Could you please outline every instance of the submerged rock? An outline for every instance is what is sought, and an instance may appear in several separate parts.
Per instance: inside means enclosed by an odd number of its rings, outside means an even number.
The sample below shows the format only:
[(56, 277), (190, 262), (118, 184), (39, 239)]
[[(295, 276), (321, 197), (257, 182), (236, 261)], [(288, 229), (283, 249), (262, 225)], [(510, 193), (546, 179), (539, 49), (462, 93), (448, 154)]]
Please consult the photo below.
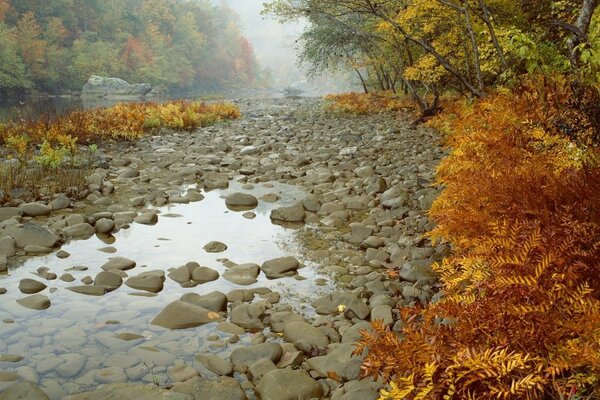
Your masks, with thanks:
[(171, 303), (160, 312), (151, 322), (151, 324), (161, 326), (170, 329), (182, 329), (194, 327), (209, 323), (218, 322), (224, 320), (219, 314), (199, 306), (178, 300)]

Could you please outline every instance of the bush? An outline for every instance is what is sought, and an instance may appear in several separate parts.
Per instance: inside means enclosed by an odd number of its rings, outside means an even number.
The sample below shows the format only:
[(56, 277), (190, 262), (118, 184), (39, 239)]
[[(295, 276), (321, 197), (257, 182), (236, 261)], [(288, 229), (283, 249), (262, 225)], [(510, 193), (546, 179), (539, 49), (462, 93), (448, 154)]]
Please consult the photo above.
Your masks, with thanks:
[(395, 94), (391, 92), (377, 92), (368, 94), (360, 93), (348, 93), (325, 96), (328, 103), (326, 107), (329, 111), (359, 115), (387, 112), (402, 111), (415, 111), (415, 104), (405, 98), (400, 98)]

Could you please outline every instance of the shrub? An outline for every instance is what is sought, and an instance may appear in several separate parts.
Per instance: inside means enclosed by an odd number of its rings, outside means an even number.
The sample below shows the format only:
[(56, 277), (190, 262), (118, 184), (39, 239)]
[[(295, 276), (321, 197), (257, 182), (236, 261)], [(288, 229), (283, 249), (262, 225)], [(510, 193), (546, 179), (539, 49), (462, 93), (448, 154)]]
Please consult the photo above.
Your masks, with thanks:
[[(561, 76), (554, 81), (530, 81), (518, 92), (499, 92), (473, 104), (448, 104), (444, 114), (431, 123), (445, 132), (452, 151), (439, 167), (438, 182), (445, 188), (431, 210), (431, 217), (439, 224), (431, 234), (432, 240), (448, 240), (453, 246), (453, 255), (435, 267), (440, 274), (444, 297), (424, 309), (404, 309), (400, 311), (405, 324), (401, 338), (378, 324), (373, 334), (365, 333), (357, 351), (370, 348), (363, 366), (364, 375), (381, 376), (392, 383), (389, 390), (382, 392), (382, 399), (450, 398), (459, 399), (591, 399), (600, 396), (600, 193), (600, 151), (588, 139), (597, 137), (599, 127), (585, 115), (571, 106), (574, 102)], [(565, 130), (565, 125), (577, 128)]]
[(406, 99), (397, 97), (393, 92), (377, 92), (368, 94), (360, 93), (348, 93), (325, 96), (328, 103), (326, 107), (329, 111), (359, 115), (387, 112), (402, 111), (415, 111), (415, 104)]

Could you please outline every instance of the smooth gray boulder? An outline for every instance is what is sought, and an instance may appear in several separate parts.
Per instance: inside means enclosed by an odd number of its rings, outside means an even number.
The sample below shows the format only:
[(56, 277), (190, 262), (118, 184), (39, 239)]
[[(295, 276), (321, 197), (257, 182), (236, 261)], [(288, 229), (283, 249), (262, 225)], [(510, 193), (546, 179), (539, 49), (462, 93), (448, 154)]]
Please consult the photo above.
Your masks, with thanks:
[(109, 271), (101, 271), (95, 278), (94, 285), (104, 287), (108, 291), (112, 291), (118, 288), (122, 285), (123, 281), (122, 277), (118, 273)]
[(290, 257), (283, 257), (272, 259), (267, 261), (262, 264), (261, 269), (269, 279), (274, 279), (281, 278), (287, 276), (295, 275), (300, 265), (298, 261), (294, 257), (288, 256)]
[(65, 397), (64, 400), (132, 400), (136, 399), (151, 400), (195, 400), (191, 396), (166, 390), (150, 385), (119, 383), (113, 383), (96, 390)]
[(307, 343), (310, 347), (322, 348), (329, 345), (329, 339), (322, 331), (308, 323), (303, 321), (294, 321), (285, 325), (283, 334), (286, 341), (293, 343), (301, 341)]
[(300, 204), (295, 206), (278, 208), (271, 211), (270, 218), (273, 222), (286, 223), (303, 223), (306, 217), (306, 213), (302, 204)]
[(239, 382), (233, 378), (223, 377), (220, 380), (216, 381), (204, 379), (194, 386), (193, 393), (194, 399), (199, 400), (247, 400), (247, 397)]
[(23, 204), (19, 207), (22, 209), (24, 216), (36, 217), (41, 216), (47, 216), (51, 214), (52, 208), (44, 204), (40, 203), (32, 202), (34, 203), (29, 203)]
[(323, 390), (320, 384), (304, 372), (299, 370), (283, 369), (277, 369), (269, 372), (264, 375), (256, 387), (256, 393), (260, 400), (287, 400), (310, 399), (320, 399), (323, 395)]
[(215, 291), (204, 295), (200, 295), (196, 293), (187, 293), (181, 296), (180, 300), (186, 302), (202, 307), (215, 312), (223, 312), (227, 310), (227, 296), (221, 292)]
[(233, 266), (226, 271), (222, 274), (223, 278), (235, 284), (245, 286), (253, 284), (257, 282), (257, 278), (260, 273), (260, 267), (256, 264), (242, 264)]
[(32, 222), (28, 222), (21, 226), (13, 226), (6, 229), (5, 230), (2, 236), (9, 236), (15, 239), (16, 247), (23, 248), (30, 246), (38, 246), (48, 248), (56, 247), (61, 241), (58, 236), (47, 228)]
[(46, 309), (50, 307), (51, 303), (48, 297), (43, 295), (37, 294), (33, 294), (35, 295), (28, 296), (24, 298), (18, 299), (16, 301), (17, 303), (26, 308), (37, 310), (41, 310)]
[(203, 365), (209, 370), (216, 374), (224, 376), (231, 375), (233, 372), (233, 364), (230, 362), (216, 355), (210, 354), (199, 354), (194, 358)]
[(360, 368), (364, 355), (354, 357), (353, 353), (356, 348), (354, 344), (339, 344), (330, 353), (325, 356), (321, 356), (308, 359), (305, 363), (311, 372), (311, 376), (322, 378), (326, 378), (330, 372), (334, 372), (342, 379), (349, 381), (358, 379), (360, 375)]
[(27, 279), (22, 279), (19, 284), (19, 289), (22, 293), (27, 294), (34, 294), (44, 290), (47, 286), (43, 283), (35, 280), (26, 278)]
[(164, 285), (165, 277), (164, 271), (160, 270), (155, 270), (142, 273), (136, 276), (130, 277), (125, 281), (125, 285), (135, 289), (146, 291), (153, 293), (157, 293), (162, 291)]
[(131, 269), (136, 266), (136, 262), (127, 258), (123, 257), (113, 257), (100, 268), (106, 271), (115, 270), (119, 270), (123, 271)]
[(239, 348), (236, 349), (231, 353), (230, 358), (231, 363), (236, 366), (249, 367), (258, 360), (265, 358), (269, 359), (276, 364), (281, 359), (283, 352), (281, 345), (274, 343), (261, 343), (263, 344), (252, 345)]
[(231, 208), (236, 209), (244, 209), (246, 210), (255, 208), (258, 204), (258, 200), (254, 195), (238, 192), (227, 195), (225, 201), (226, 205)]
[(0, 400), (49, 400), (48, 396), (33, 382), (29, 381), (25, 381), (16, 383), (11, 386), (7, 389), (0, 393)]
[(218, 322), (225, 319), (215, 312), (193, 304), (178, 300), (167, 305), (151, 322), (151, 324), (161, 326), (170, 329), (184, 329), (198, 326), (209, 323)]
[(210, 253), (219, 253), (223, 252), (227, 249), (227, 245), (221, 242), (217, 241), (212, 241), (208, 243), (202, 248), (207, 252)]

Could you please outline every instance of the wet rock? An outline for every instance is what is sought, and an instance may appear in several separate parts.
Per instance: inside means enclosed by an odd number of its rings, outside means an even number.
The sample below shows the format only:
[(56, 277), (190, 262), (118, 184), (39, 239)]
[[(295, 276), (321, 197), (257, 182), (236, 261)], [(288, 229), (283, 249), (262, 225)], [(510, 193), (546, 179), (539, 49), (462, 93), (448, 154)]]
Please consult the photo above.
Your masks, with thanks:
[(115, 270), (119, 270), (123, 271), (131, 269), (136, 266), (136, 262), (127, 258), (123, 257), (113, 257), (100, 268), (106, 271)]
[(266, 358), (276, 363), (281, 359), (283, 352), (281, 345), (274, 343), (264, 343), (260, 344), (252, 345), (235, 349), (230, 356), (230, 360), (233, 365), (248, 368), (257, 361), (261, 359)]
[(56, 253), (56, 257), (60, 259), (64, 259), (69, 258), (71, 254), (68, 252), (64, 250), (61, 250)]
[(7, 362), (14, 363), (19, 362), (25, 358), (23, 357), (18, 355), (4, 354), (0, 354), (0, 362)]
[(168, 375), (172, 382), (183, 382), (193, 378), (199, 376), (199, 372), (193, 368), (182, 363), (179, 363), (174, 366), (170, 367), (167, 371)]
[(130, 277), (125, 281), (125, 285), (135, 289), (147, 291), (153, 293), (157, 293), (162, 291), (165, 278), (164, 271), (160, 270), (155, 270), (142, 273), (136, 276)]
[(260, 267), (255, 264), (242, 264), (233, 266), (223, 273), (223, 278), (229, 281), (238, 285), (249, 285), (253, 284), (257, 282), (257, 278), (260, 272)]
[(5, 230), (5, 235), (10, 236), (14, 238), (17, 246), (20, 248), (24, 248), (31, 245), (44, 247), (48, 248), (52, 248), (58, 245), (60, 241), (59, 237), (48, 229), (32, 222), (28, 222), (21, 227), (10, 227)]
[(70, 205), (70, 199), (67, 197), (63, 195), (59, 195), (53, 200), (49, 203), (49, 206), (54, 210), (62, 210), (68, 208)]
[(194, 268), (191, 274), (191, 279), (197, 284), (201, 284), (217, 280), (219, 278), (219, 274), (216, 270), (206, 267), (202, 266), (198, 266)]
[(55, 371), (60, 377), (65, 378), (71, 378), (76, 376), (82, 369), (85, 363), (86, 358), (79, 354), (71, 353), (69, 354), (65, 354), (60, 356), (62, 361), (60, 365), (58, 365)]
[(49, 400), (48, 396), (33, 382), (29, 381), (25, 381), (14, 384), (0, 394), (0, 400)]
[[(153, 386), (137, 384), (113, 383), (96, 390), (66, 397), (64, 400), (115, 400), (120, 399), (124, 400), (129, 399), (160, 400), (193, 400), (193, 398), (187, 395), (170, 391)], [(117, 369), (116, 371), (120, 371), (123, 369)]]
[(193, 395), (195, 399), (210, 400), (247, 400), (247, 396), (238, 381), (232, 378), (223, 377), (218, 381), (206, 380), (202, 380), (193, 388)]
[(352, 293), (338, 292), (334, 292), (316, 300), (313, 304), (317, 313), (322, 314), (336, 314), (341, 312), (350, 311), (354, 313), (359, 319), (366, 319), (370, 313), (370, 308), (358, 298), (358, 296)]
[(6, 236), (0, 238), (0, 256), (11, 257), (15, 255), (16, 253), (16, 245), (15, 241), (12, 237)]
[(22, 279), (19, 284), (19, 289), (22, 293), (27, 294), (34, 294), (39, 292), (42, 291), (47, 288), (47, 286), (41, 282), (31, 279)]
[(388, 305), (378, 305), (371, 310), (371, 316), (370, 314), (371, 321), (375, 321), (380, 320), (384, 322), (384, 324), (388, 325), (394, 322), (392, 314), (392, 308)]
[(108, 234), (112, 232), (115, 228), (115, 224), (113, 220), (106, 218), (102, 218), (98, 220), (97, 219), (95, 226), (97, 232), (101, 234)]
[(286, 325), (290, 323), (298, 321), (305, 322), (304, 316), (287, 311), (283, 311), (281, 312), (276, 312), (271, 314), (269, 323), (273, 332), (279, 333), (284, 331)]
[(135, 218), (134, 221), (135, 222), (139, 224), (148, 225), (153, 225), (157, 223), (158, 221), (158, 215), (154, 212), (144, 212), (146, 213), (142, 213)]
[(118, 339), (125, 341), (132, 341), (146, 338), (144, 336), (127, 332), (123, 332), (116, 335), (114, 336)]
[(264, 358), (257, 361), (251, 365), (248, 369), (247, 374), (255, 383), (259, 381), (262, 377), (271, 371), (276, 370), (277, 366), (268, 358)]
[(254, 208), (258, 205), (258, 201), (256, 197), (252, 195), (244, 193), (237, 192), (235, 193), (229, 194), (226, 198), (225, 202), (227, 206), (236, 209), (240, 208), (243, 209), (250, 209)]
[(233, 374), (233, 364), (226, 360), (222, 358), (215, 355), (209, 354), (199, 354), (194, 358), (209, 370), (213, 372), (218, 375), (227, 376)]
[(205, 295), (200, 295), (196, 293), (187, 293), (182, 296), (180, 300), (186, 302), (202, 307), (211, 311), (218, 312), (223, 312), (227, 310), (227, 299), (226, 295), (218, 291), (214, 291)]
[(82, 286), (77, 286), (67, 287), (66, 289), (76, 293), (92, 296), (102, 296), (107, 292), (106, 288), (102, 286), (90, 285), (84, 285)]
[(266, 305), (260, 303), (248, 304), (244, 303), (232, 309), (230, 316), (230, 321), (239, 326), (246, 329), (255, 329), (260, 330), (264, 328), (262, 318), (266, 309)]
[(420, 264), (414, 263), (407, 263), (403, 265), (399, 272), (399, 277), (405, 281), (414, 282), (423, 282), (434, 281), (438, 279), (438, 275), (434, 272), (431, 266), (431, 262), (425, 265)]
[(321, 348), (326, 347), (329, 343), (329, 339), (322, 331), (308, 323), (303, 321), (294, 321), (285, 325), (284, 332), (284, 339), (292, 343), (299, 342), (301, 341), (313, 348)]
[(0, 272), (4, 272), (7, 271), (8, 267), (8, 261), (6, 256), (2, 255), (0, 255)]
[(260, 400), (286, 400), (309, 399), (320, 399), (323, 395), (323, 389), (315, 380), (302, 371), (298, 370), (297, 371), (286, 369), (280, 370), (272, 370), (263, 376), (256, 388), (256, 392)]
[(44, 204), (38, 203), (27, 203), (20, 206), (23, 212), (23, 215), (32, 217), (47, 216), (51, 214), (52, 208)]
[(17, 299), (16, 302), (22, 306), (31, 309), (37, 310), (41, 310), (49, 308), (51, 304), (49, 298), (43, 295), (35, 294), (21, 299)]
[(176, 268), (171, 270), (168, 275), (169, 278), (180, 284), (183, 284), (188, 282), (191, 281), (191, 269), (186, 265)]
[(330, 372), (334, 372), (338, 376), (343, 379), (348, 381), (358, 379), (360, 375), (360, 367), (364, 356), (352, 356), (355, 349), (354, 344), (339, 344), (330, 353), (325, 356), (316, 357), (309, 359), (305, 362), (307, 367), (311, 371), (311, 375), (320, 378), (326, 378)]
[(196, 305), (178, 300), (171, 303), (156, 316), (151, 322), (151, 324), (161, 326), (170, 329), (182, 329), (194, 327), (209, 323), (222, 321), (224, 319), (217, 313)]
[(396, 186), (389, 189), (382, 194), (380, 198), (380, 204), (385, 208), (391, 209), (395, 209), (403, 207), (407, 205), (409, 201), (410, 197), (404, 188), (399, 186)]
[(240, 156), (252, 155), (258, 152), (258, 150), (256, 147), (252, 146), (246, 146), (240, 150)]
[(10, 219), (14, 217), (19, 217), (23, 215), (23, 210), (16, 207), (0, 207), (0, 222), (2, 222)]
[(123, 281), (122, 277), (118, 274), (114, 272), (106, 271), (102, 271), (95, 277), (94, 284), (96, 286), (104, 287), (108, 291), (112, 291), (118, 288), (122, 285)]
[(272, 221), (282, 223), (303, 223), (306, 217), (306, 213), (302, 205), (295, 205), (297, 206), (285, 207), (279, 208), (271, 211), (270, 218)]
[(96, 231), (94, 227), (87, 223), (80, 223), (75, 225), (69, 226), (62, 230), (66, 238), (83, 238), (90, 237), (95, 234)]
[(262, 264), (261, 269), (269, 279), (274, 279), (281, 278), (287, 276), (295, 275), (300, 265), (298, 261), (293, 257), (282, 257), (266, 261)]
[(221, 242), (215, 241), (211, 241), (203, 247), (204, 250), (209, 253), (219, 253), (223, 252), (227, 249), (227, 245)]

